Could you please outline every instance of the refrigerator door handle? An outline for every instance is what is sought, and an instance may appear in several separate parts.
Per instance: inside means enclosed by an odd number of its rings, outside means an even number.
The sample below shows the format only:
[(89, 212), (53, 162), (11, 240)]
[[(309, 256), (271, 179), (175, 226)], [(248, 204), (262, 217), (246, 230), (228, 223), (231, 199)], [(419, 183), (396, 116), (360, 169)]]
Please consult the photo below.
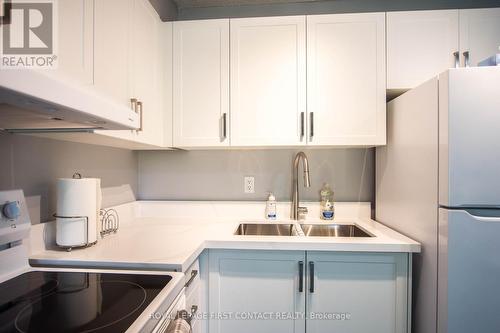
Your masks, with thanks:
[(480, 216), (474, 215), (469, 212), (467, 212), (467, 214), (477, 221), (486, 222), (496, 223), (500, 223), (500, 217), (490, 217)]
[[(450, 211), (461, 211), (465, 213), (473, 219), (482, 222), (496, 223), (500, 223), (500, 210), (498, 209), (482, 209), (478, 208), (476, 209), (462, 209), (464, 210), (457, 209), (453, 209)], [(492, 212), (498, 213), (496, 214), (492, 214)]]

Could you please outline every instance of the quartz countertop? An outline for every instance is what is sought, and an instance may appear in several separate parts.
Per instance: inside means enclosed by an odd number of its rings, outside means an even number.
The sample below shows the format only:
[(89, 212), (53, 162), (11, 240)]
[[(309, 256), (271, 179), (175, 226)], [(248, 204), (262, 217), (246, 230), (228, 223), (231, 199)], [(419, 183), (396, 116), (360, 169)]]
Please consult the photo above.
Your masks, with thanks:
[[(175, 202), (136, 202), (119, 207), (120, 214), (126, 216), (117, 233), (108, 235), (91, 247), (74, 249), (69, 252), (56, 246), (54, 239), (55, 222), (37, 226), (32, 232), (30, 264), (34, 266), (54, 266), (100, 268), (118, 268), (179, 271), (184, 272), (205, 249), (274, 250), (375, 252), (400, 252), (409, 253), (420, 252), (420, 244), (389, 228), (369, 218), (367, 209), (339, 208), (343, 213), (337, 215), (335, 221), (324, 221), (317, 219), (309, 219), (303, 223), (314, 224), (337, 223), (356, 224), (374, 236), (354, 238), (344, 237), (274, 236), (242, 236), (234, 234), (240, 223), (269, 223), (269, 221), (254, 218), (254, 211), (259, 211), (260, 203), (231, 203), (230, 210), (242, 212), (241, 217), (224, 216), (213, 211), (225, 210), (219, 207), (212, 208), (208, 214), (197, 213), (197, 209), (203, 208), (204, 203), (194, 203), (191, 210), (185, 210), (187, 203), (179, 203), (182, 207), (173, 206)], [(189, 217), (173, 213), (180, 211), (196, 212)], [(286, 218), (272, 223), (291, 223)], [(254, 205), (250, 208), (246, 207), (239, 209), (238, 205)], [(286, 204), (280, 210), (286, 211)], [(316, 210), (314, 205), (311, 210)]]

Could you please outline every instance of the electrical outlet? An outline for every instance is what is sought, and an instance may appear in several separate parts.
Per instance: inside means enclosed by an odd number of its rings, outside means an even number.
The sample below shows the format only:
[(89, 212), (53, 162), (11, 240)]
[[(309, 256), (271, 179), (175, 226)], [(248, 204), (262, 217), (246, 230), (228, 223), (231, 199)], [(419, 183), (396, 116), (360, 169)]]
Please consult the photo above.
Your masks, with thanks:
[(244, 193), (250, 194), (255, 193), (255, 180), (253, 176), (247, 176), (245, 177), (244, 178)]

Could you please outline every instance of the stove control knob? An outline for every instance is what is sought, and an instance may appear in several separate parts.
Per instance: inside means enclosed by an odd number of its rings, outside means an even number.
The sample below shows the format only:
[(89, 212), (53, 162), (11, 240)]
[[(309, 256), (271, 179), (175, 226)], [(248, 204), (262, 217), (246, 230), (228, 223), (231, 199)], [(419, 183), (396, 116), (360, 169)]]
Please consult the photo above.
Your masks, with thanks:
[(4, 216), (8, 219), (12, 220), (17, 219), (20, 215), (20, 207), (18, 202), (16, 201), (12, 201), (14, 202), (9, 202), (3, 205), (2, 212)]

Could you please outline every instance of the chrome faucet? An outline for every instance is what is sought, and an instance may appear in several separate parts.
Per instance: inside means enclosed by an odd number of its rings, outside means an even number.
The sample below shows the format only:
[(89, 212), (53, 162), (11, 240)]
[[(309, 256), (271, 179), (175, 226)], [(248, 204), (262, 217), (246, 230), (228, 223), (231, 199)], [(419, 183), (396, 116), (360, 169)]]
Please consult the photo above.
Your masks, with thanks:
[(292, 192), (293, 190), (292, 198), (292, 202), (291, 219), (295, 220), (299, 220), (299, 213), (307, 213), (307, 207), (299, 207), (299, 197), (298, 174), (298, 167), (301, 159), (303, 164), (304, 174), (304, 187), (310, 187), (309, 165), (307, 157), (304, 152), (300, 152), (296, 154), (293, 164), (293, 177)]

